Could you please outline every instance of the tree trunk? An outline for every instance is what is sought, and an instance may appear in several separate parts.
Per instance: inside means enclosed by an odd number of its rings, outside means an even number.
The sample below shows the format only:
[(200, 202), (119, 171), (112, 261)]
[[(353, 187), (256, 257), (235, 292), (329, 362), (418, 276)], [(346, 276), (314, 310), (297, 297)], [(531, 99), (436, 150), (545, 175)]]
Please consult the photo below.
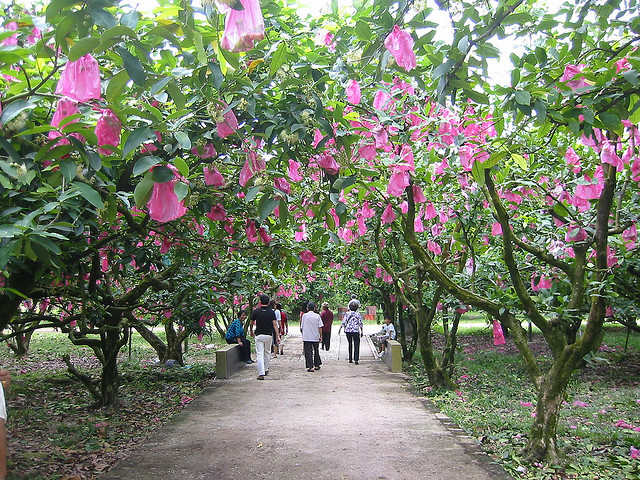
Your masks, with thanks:
[(184, 340), (185, 336), (181, 334), (177, 334), (173, 326), (173, 322), (167, 322), (165, 325), (165, 329), (167, 341), (165, 356), (162, 360), (163, 364), (172, 359), (182, 366), (184, 365), (182, 343)]
[(455, 387), (448, 374), (441, 366), (435, 357), (433, 349), (431, 330), (432, 316), (430, 317), (429, 313), (421, 306), (416, 313), (416, 318), (418, 339), (418, 343), (424, 367), (426, 371), (431, 386), (438, 388), (443, 388), (454, 389)]
[(29, 350), (30, 345), (30, 341), (33, 334), (33, 330), (24, 334), (18, 335), (14, 338), (14, 343), (7, 341), (7, 344), (17, 357), (22, 357), (27, 355)]
[(160, 362), (162, 362), (166, 355), (167, 348), (163, 341), (150, 329), (144, 325), (140, 324), (135, 324), (134, 327), (139, 334), (149, 343), (155, 351), (157, 355)]
[(119, 386), (117, 363), (117, 359), (118, 353), (121, 347), (120, 330), (116, 328), (112, 328), (101, 334), (101, 340), (103, 357), (102, 373), (100, 381), (101, 387), (101, 407), (117, 408), (119, 404), (118, 390)]
[(531, 461), (546, 460), (552, 463), (557, 463), (559, 459), (559, 451), (556, 439), (556, 433), (560, 410), (566, 387), (566, 383), (563, 387), (550, 382), (548, 374), (538, 392), (536, 410), (536, 416), (531, 428), (526, 451)]

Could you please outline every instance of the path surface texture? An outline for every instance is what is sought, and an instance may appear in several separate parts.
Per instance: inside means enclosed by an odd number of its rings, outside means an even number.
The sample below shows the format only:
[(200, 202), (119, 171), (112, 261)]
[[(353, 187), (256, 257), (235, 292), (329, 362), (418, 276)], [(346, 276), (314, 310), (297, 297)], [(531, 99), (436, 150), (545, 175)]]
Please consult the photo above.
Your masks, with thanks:
[(363, 337), (360, 365), (348, 363), (346, 337), (339, 338), (334, 327), (330, 352), (321, 351), (323, 364), (320, 371), (310, 373), (305, 370), (300, 333), (291, 331), (284, 344), (284, 355), (272, 360), (268, 377), (263, 382), (256, 379), (255, 365), (248, 366), (227, 380), (218, 380), (173, 421), (155, 433), (149, 441), (101, 479), (176, 480), (204, 479), (341, 480), (397, 479), (500, 480), (510, 478), (480, 452), (472, 440), (446, 427), (424, 402), (410, 392), (403, 374), (391, 374), (384, 363), (374, 358), (368, 343)]

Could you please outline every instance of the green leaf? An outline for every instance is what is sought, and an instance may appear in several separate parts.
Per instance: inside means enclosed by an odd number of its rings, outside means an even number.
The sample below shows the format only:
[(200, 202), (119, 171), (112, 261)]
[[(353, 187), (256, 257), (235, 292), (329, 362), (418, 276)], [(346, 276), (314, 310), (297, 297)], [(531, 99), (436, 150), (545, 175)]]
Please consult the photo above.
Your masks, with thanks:
[(464, 35), (460, 40), (458, 43), (457, 47), (460, 52), (464, 54), (466, 54), (469, 47), (469, 39), (467, 35)]
[(127, 13), (122, 15), (120, 19), (120, 24), (135, 30), (136, 27), (140, 16), (138, 12), (134, 10)]
[(288, 51), (286, 43), (281, 42), (274, 54), (273, 54), (270, 66), (270, 77), (274, 76), (283, 64), (285, 62)]
[(93, 170), (97, 171), (101, 170), (102, 166), (102, 160), (100, 156), (96, 153), (92, 151), (87, 151), (87, 157), (89, 158), (89, 162), (90, 166)]
[(484, 168), (483, 164), (476, 160), (473, 164), (472, 169), (472, 175), (476, 182), (480, 185), (484, 185), (485, 183), (484, 172), (485, 168)]
[(14, 162), (18, 162), (20, 161), (20, 157), (13, 147), (5, 138), (0, 136), (0, 145), (7, 153), (8, 154), (10, 159)]
[(8, 123), (25, 110), (29, 110), (35, 108), (40, 97), (32, 97), (32, 98), (23, 100), (13, 101), (9, 105), (5, 106), (0, 117), (0, 124), (5, 125)]
[(486, 94), (467, 89), (463, 89), (463, 93), (470, 99), (474, 101), (479, 104), (489, 104), (489, 98)]
[(152, 177), (154, 182), (159, 183), (164, 183), (168, 182), (174, 178), (174, 172), (166, 166), (162, 165), (160, 166), (156, 166), (152, 171)]
[(368, 24), (361, 20), (356, 21), (355, 31), (357, 36), (359, 40), (364, 41), (371, 41), (373, 36), (370, 28)]
[(179, 181), (174, 185), (174, 193), (175, 193), (178, 200), (178, 201), (182, 201), (187, 195), (189, 190), (188, 185), (183, 182)]
[(123, 69), (112, 77), (109, 81), (106, 91), (106, 96), (107, 100), (111, 103), (116, 103), (127, 83), (130, 80), (129, 75), (126, 70)]
[(603, 124), (608, 130), (613, 131), (620, 129), (621, 125), (620, 117), (616, 114), (611, 112), (604, 112), (597, 115)]
[(104, 205), (99, 193), (89, 185), (85, 183), (76, 181), (72, 184), (80, 193), (86, 200), (98, 209), (103, 209)]
[(275, 197), (271, 197), (267, 195), (263, 195), (260, 202), (259, 209), (259, 214), (260, 214), (259, 218), (261, 222), (265, 220), (274, 210), (278, 206), (280, 199)]
[(154, 156), (142, 156), (135, 164), (133, 170), (133, 175), (137, 176), (148, 171), (152, 167), (162, 162), (161, 158)]
[(70, 61), (75, 61), (77, 60), (86, 54), (91, 52), (100, 44), (100, 40), (96, 38), (91, 37), (87, 37), (77, 41), (70, 49), (68, 57)]
[(260, 191), (260, 186), (254, 186), (249, 189), (245, 197), (245, 203), (249, 203), (253, 201), (257, 196), (257, 195)]
[(185, 177), (185, 178), (188, 177), (189, 173), (189, 168), (186, 162), (181, 158), (180, 157), (176, 157), (173, 161), (174, 166), (177, 168), (181, 175)]
[(122, 158), (126, 158), (130, 153), (143, 143), (152, 139), (156, 139), (155, 134), (150, 128), (145, 126), (137, 128), (127, 139), (123, 151)]
[(523, 105), (530, 105), (531, 101), (531, 96), (529, 92), (524, 90), (520, 90), (515, 92), (515, 100), (518, 104)]
[(60, 162), (60, 168), (63, 175), (67, 182), (71, 182), (75, 178), (77, 170), (77, 165), (73, 160), (69, 159), (65, 159)]
[(89, 12), (95, 24), (108, 29), (116, 25), (116, 20), (114, 16), (110, 13), (102, 9), (98, 8), (90, 8)]
[(207, 56), (205, 52), (203, 47), (203, 43), (202, 34), (198, 31), (194, 31), (194, 44), (196, 48), (197, 56), (199, 62), (203, 65), (207, 65)]
[(144, 87), (146, 80), (146, 74), (142, 65), (142, 64), (138, 58), (132, 55), (129, 51), (122, 47), (116, 47), (115, 49), (118, 54), (122, 58), (123, 64), (130, 78), (137, 84)]
[(44, 248), (50, 252), (56, 255), (60, 255), (61, 251), (58, 245), (48, 238), (37, 235), (31, 235), (30, 238), (31, 241), (37, 243)]
[(14, 225), (6, 224), (4, 225), (0, 225), (0, 238), (11, 238), (23, 232), (23, 229), (20, 228)]
[(149, 171), (143, 178), (136, 186), (134, 192), (134, 199), (136, 203), (137, 207), (142, 208), (147, 204), (151, 196), (153, 187), (155, 182), (153, 181), (152, 176)]
[(519, 154), (512, 154), (511, 157), (523, 170), (528, 171), (529, 167), (527, 160), (521, 155)]
[(209, 62), (208, 66), (211, 72), (211, 80), (215, 88), (219, 90), (224, 82), (224, 76), (222, 72), (218, 63), (214, 62)]
[(170, 81), (171, 81), (172, 77), (164, 77), (153, 84), (150, 90), (151, 95), (155, 95), (163, 90)]
[(182, 110), (186, 103), (186, 99), (184, 95), (178, 87), (176, 82), (172, 80), (167, 84), (167, 90), (171, 96), (178, 110)]
[(174, 136), (181, 148), (185, 150), (190, 150), (191, 148), (191, 141), (187, 133), (180, 131), (176, 131), (175, 133), (174, 131)]

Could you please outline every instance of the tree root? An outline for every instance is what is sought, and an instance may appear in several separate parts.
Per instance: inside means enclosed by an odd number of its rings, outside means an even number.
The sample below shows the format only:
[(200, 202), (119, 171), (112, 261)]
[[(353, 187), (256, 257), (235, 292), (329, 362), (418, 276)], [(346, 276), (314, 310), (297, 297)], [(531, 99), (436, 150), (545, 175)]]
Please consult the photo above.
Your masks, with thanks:
[(64, 354), (62, 359), (67, 366), (67, 370), (72, 378), (79, 380), (87, 389), (98, 403), (102, 403), (102, 396), (98, 388), (99, 381), (89, 376), (78, 371), (75, 366), (71, 363), (69, 354)]

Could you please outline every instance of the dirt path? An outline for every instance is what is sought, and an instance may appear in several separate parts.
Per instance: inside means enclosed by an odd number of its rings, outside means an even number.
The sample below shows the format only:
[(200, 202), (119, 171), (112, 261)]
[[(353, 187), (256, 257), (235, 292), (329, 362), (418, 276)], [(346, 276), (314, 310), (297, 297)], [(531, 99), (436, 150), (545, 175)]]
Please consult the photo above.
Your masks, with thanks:
[(368, 344), (363, 340), (360, 365), (347, 363), (347, 344), (344, 333), (340, 342), (335, 327), (330, 352), (322, 352), (323, 367), (319, 372), (309, 373), (304, 369), (301, 338), (294, 331), (285, 341), (285, 355), (273, 360), (266, 381), (257, 381), (254, 366), (245, 368), (231, 379), (218, 381), (170, 424), (162, 429), (142, 447), (101, 479), (175, 480), (206, 479), (346, 480), (395, 479), (499, 480), (510, 478), (476, 448), (471, 440), (447, 429), (420, 399), (410, 393), (402, 375), (389, 373), (384, 364), (374, 358)]

